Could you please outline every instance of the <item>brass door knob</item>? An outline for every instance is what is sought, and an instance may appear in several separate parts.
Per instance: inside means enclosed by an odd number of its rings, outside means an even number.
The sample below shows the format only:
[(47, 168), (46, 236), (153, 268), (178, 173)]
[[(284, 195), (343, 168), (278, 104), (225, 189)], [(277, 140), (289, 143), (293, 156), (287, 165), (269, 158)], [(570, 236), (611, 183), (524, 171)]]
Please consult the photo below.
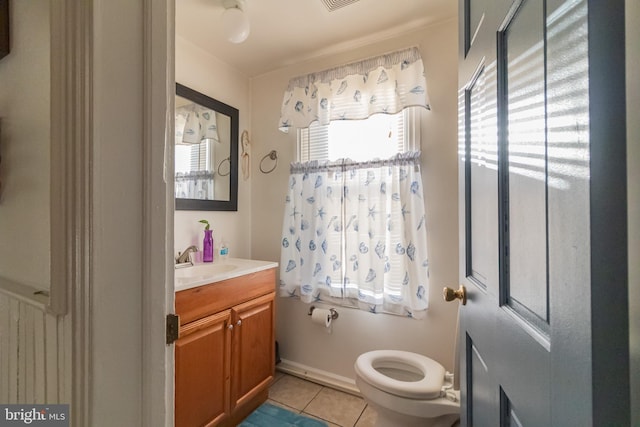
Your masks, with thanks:
[(467, 299), (466, 292), (466, 288), (462, 285), (460, 285), (458, 290), (454, 290), (446, 286), (443, 290), (443, 294), (445, 301), (452, 301), (456, 299), (460, 299), (462, 301), (462, 305), (466, 305)]

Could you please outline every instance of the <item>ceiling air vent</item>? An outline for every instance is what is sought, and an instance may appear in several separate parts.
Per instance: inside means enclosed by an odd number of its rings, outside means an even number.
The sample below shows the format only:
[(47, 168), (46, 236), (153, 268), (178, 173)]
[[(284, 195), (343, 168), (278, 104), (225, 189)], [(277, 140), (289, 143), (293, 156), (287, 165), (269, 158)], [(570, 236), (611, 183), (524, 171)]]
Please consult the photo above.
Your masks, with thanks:
[(330, 12), (334, 11), (345, 6), (347, 6), (356, 2), (360, 0), (322, 0), (322, 2), (327, 8)]

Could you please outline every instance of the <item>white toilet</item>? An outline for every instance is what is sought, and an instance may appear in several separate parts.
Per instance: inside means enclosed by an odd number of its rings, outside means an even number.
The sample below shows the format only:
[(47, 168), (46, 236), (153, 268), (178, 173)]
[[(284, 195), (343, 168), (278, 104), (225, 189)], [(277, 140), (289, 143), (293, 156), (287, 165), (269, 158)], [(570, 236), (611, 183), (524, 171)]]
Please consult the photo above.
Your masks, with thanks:
[(453, 375), (446, 372), (443, 366), (428, 357), (406, 351), (386, 350), (378, 350), (361, 354), (355, 362), (356, 384), (365, 399), (376, 411), (378, 415), (376, 427), (450, 427), (459, 420), (460, 408), (460, 393), (453, 390)]

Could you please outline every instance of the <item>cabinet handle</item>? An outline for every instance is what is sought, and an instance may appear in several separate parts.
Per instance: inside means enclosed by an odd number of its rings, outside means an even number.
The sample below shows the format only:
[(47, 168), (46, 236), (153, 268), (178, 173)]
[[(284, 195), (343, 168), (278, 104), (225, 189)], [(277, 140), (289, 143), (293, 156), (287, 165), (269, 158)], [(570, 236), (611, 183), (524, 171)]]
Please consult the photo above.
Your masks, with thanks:
[(239, 326), (241, 326), (242, 322), (242, 320), (238, 320), (236, 325)]
[(229, 324), (228, 327), (229, 330), (233, 330), (234, 326), (235, 325)]

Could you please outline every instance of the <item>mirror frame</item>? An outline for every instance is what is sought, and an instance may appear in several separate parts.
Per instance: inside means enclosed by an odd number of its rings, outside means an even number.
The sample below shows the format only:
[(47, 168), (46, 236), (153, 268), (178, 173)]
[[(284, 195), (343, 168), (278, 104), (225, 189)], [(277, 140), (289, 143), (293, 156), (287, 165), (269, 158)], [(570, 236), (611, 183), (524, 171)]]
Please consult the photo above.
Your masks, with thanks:
[(194, 102), (200, 105), (230, 117), (230, 125), (231, 129), (230, 142), (230, 187), (229, 200), (211, 200), (189, 199), (175, 198), (175, 210), (225, 211), (237, 211), (238, 175), (238, 150), (239, 128), (239, 110), (224, 103), (178, 83), (176, 83), (176, 95)]

